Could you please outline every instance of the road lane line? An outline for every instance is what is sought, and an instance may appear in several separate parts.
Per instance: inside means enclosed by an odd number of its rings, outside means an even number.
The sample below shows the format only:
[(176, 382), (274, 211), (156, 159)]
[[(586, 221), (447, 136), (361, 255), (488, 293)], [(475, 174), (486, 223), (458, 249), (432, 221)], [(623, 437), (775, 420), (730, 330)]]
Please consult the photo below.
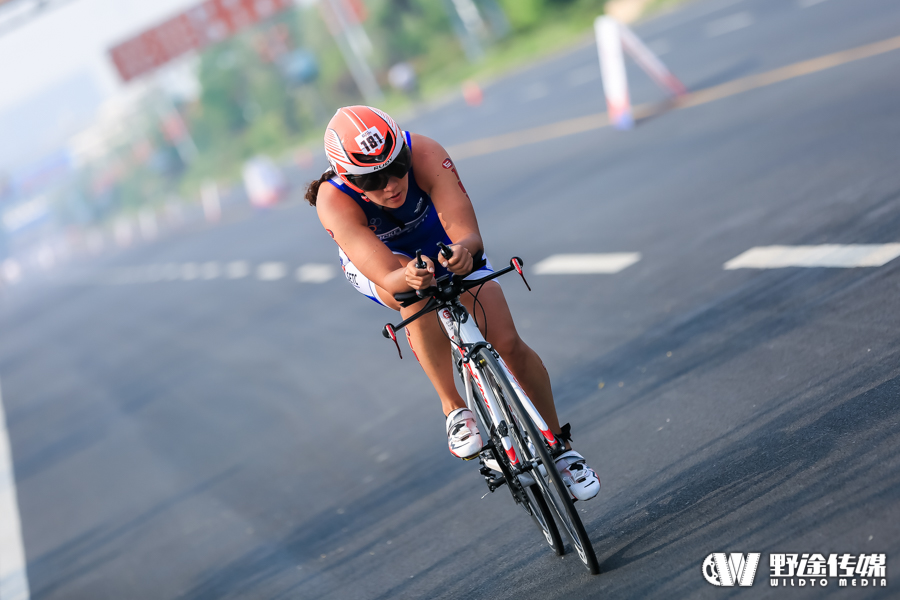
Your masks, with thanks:
[(201, 265), (201, 275), (203, 279), (208, 280), (215, 279), (220, 276), (220, 268), (218, 263), (214, 261), (210, 261)]
[(807, 246), (775, 246), (755, 247), (726, 262), (722, 267), (726, 270), (731, 270), (744, 268), (767, 269), (794, 267), (823, 267), (836, 268), (879, 267), (900, 256), (900, 243), (888, 244), (863, 244), (843, 245), (831, 244)]
[(163, 276), (163, 266), (158, 264), (151, 264), (147, 269), (147, 281), (152, 282), (157, 282), (161, 280)]
[(262, 281), (274, 281), (279, 280), (285, 277), (287, 273), (287, 268), (284, 262), (266, 262), (257, 266), (257, 278)]
[(716, 37), (742, 29), (754, 24), (755, 20), (749, 12), (740, 12), (710, 22), (706, 25), (705, 29), (707, 36), (711, 38)]
[(168, 281), (172, 281), (177, 280), (180, 276), (181, 271), (180, 266), (174, 263), (168, 263), (164, 265), (163, 272), (163, 278)]
[(248, 276), (250, 272), (250, 267), (248, 261), (237, 260), (239, 261), (233, 261), (227, 264), (226, 269), (226, 274), (229, 279), (240, 279)]
[(196, 280), (199, 275), (199, 268), (197, 264), (192, 262), (184, 263), (181, 267), (181, 279), (188, 281)]
[(470, 158), (530, 144), (602, 128), (610, 123), (606, 113), (594, 114), (500, 135), (462, 143), (448, 148), (448, 153), (456, 159)]
[(533, 270), (534, 274), (613, 274), (621, 271), (639, 261), (641, 257), (640, 253), (605, 253), (603, 254), (559, 254), (550, 256), (534, 265)]
[(11, 451), (6, 423), (1, 390), (0, 393), (0, 600), (29, 600), (30, 594), (17, 498)]
[[(632, 112), (637, 120), (673, 109), (689, 108), (781, 82), (900, 49), (900, 35), (892, 38), (781, 67), (764, 73), (748, 76), (726, 83), (689, 93), (671, 105), (644, 104), (635, 107)], [(449, 147), (448, 152), (457, 160), (479, 156), (602, 128), (610, 124), (606, 112), (583, 116), (522, 130), (466, 142)]]
[(323, 283), (330, 280), (335, 277), (337, 270), (334, 265), (328, 264), (321, 264), (311, 263), (300, 266), (296, 272), (296, 277), (299, 282), (304, 283)]

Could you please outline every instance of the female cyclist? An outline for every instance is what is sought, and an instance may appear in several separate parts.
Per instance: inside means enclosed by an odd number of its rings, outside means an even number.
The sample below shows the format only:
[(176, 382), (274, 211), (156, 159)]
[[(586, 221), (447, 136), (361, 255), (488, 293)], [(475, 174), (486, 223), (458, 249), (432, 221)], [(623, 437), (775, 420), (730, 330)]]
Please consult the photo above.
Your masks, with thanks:
[[(388, 114), (368, 106), (350, 106), (339, 109), (329, 123), (325, 135), (325, 150), (331, 167), (307, 188), (306, 199), (314, 206), (323, 225), (339, 247), (339, 256), (345, 276), (356, 289), (377, 303), (400, 311), (404, 319), (420, 309), (418, 304), (402, 309), (393, 294), (428, 288), (436, 277), (448, 272), (477, 279), (493, 271), (487, 261), (473, 273), (474, 258), (483, 256), (483, 244), (471, 201), (447, 152), (434, 139), (402, 131)], [(498, 350), (553, 432), (567, 443), (567, 449), (555, 462), (573, 497), (584, 501), (597, 495), (601, 483), (580, 454), (570, 449), (568, 427), (560, 428), (547, 371), (537, 354), (520, 339), (499, 283), (490, 280), (476, 292), (482, 309), (478, 324), (487, 340)], [(454, 455), (467, 460), (478, 455), (483, 444), (474, 416), (456, 390), (449, 342), (436, 319), (418, 319), (406, 328), (408, 341), (439, 396), (446, 419), (449, 448)], [(438, 252), (438, 241), (449, 245), (453, 256), (446, 260)], [(471, 291), (461, 299), (471, 314), (476, 315)], [(425, 269), (416, 268), (415, 250), (422, 249)]]

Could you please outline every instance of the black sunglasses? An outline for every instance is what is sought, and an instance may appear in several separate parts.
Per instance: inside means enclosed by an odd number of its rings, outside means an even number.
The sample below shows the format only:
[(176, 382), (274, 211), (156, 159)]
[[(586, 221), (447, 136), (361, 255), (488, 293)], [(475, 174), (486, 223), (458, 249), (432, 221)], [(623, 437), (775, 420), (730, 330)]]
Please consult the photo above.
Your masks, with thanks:
[(403, 146), (397, 157), (390, 163), (382, 169), (371, 173), (359, 175), (351, 174), (345, 174), (346, 179), (355, 186), (365, 191), (370, 191), (383, 190), (387, 185), (390, 177), (402, 178), (408, 173), (411, 167), (411, 152), (404, 140)]

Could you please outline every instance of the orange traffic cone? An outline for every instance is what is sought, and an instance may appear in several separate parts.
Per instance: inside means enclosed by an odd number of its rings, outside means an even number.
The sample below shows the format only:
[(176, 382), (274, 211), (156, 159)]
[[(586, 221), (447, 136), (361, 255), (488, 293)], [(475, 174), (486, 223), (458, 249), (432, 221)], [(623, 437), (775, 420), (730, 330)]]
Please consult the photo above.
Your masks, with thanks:
[(478, 83), (473, 80), (468, 80), (462, 83), (462, 91), (465, 102), (470, 106), (477, 106), (481, 104), (483, 100), (483, 93)]

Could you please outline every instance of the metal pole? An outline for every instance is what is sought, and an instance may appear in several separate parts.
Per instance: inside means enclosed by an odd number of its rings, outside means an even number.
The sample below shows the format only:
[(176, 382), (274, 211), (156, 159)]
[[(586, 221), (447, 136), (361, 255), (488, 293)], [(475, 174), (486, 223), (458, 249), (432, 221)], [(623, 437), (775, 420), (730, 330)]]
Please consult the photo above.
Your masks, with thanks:
[(375, 104), (383, 98), (383, 94), (371, 68), (366, 60), (360, 38), (357, 34), (356, 40), (350, 38), (349, 33), (350, 25), (340, 7), (336, 6), (334, 0), (324, 0), (320, 5), (323, 11), (323, 17), (343, 56), (353, 78), (366, 102), (370, 104)]

